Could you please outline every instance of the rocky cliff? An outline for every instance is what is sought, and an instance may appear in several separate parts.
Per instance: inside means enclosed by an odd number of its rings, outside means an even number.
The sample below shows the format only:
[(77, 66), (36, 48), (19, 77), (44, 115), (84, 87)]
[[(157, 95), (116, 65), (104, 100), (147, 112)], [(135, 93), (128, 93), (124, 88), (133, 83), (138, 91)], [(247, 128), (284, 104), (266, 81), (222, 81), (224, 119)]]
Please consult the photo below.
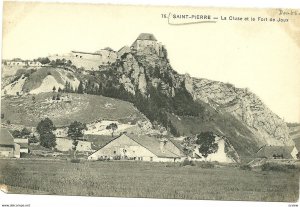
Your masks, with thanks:
[(125, 53), (116, 65), (118, 71), (122, 74), (119, 79), (120, 82), (128, 92), (134, 94), (138, 91), (148, 97), (147, 88), (151, 85), (170, 97), (174, 97), (177, 89), (183, 88), (189, 92), (195, 101), (201, 103), (205, 103), (219, 113), (228, 113), (232, 115), (251, 131), (255, 137), (258, 146), (266, 145), (291, 145), (293, 144), (289, 136), (289, 131), (285, 122), (265, 105), (258, 96), (253, 93), (248, 89), (235, 88), (232, 84), (204, 79), (193, 78), (188, 75), (182, 75), (173, 70), (169, 62), (165, 48), (164, 47), (165, 56), (158, 55), (149, 47), (138, 53), (132, 52)]
[(185, 75), (184, 79), (186, 88), (192, 95), (195, 100), (200, 100), (208, 104), (219, 111), (225, 111), (231, 114), (239, 120), (246, 124), (253, 133), (257, 135), (261, 144), (276, 145), (292, 145), (291, 139), (289, 137), (289, 130), (285, 122), (278, 116), (274, 113), (260, 100), (258, 96), (246, 89), (236, 88), (233, 85), (205, 79), (198, 79)]

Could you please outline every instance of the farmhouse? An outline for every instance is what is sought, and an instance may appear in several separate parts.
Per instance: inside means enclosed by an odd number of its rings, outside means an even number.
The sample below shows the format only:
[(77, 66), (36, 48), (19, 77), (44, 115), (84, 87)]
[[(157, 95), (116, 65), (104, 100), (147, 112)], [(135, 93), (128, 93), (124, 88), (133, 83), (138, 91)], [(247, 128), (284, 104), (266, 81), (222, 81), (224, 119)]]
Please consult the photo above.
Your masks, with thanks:
[(6, 129), (4, 128), (0, 128), (0, 157), (6, 157), (11, 158), (15, 157), (16, 158), (20, 158), (20, 145), (16, 143), (14, 143), (14, 139), (10, 132)]
[(29, 153), (29, 149), (28, 147), (29, 143), (29, 139), (27, 138), (15, 138), (14, 141), (14, 143), (18, 144), (19, 146), (20, 144), (20, 153)]
[(296, 155), (298, 152), (298, 150), (293, 146), (264, 146), (260, 148), (256, 154), (257, 157), (259, 158), (278, 159), (296, 159)]
[(122, 134), (111, 141), (94, 153), (88, 157), (89, 160), (110, 159), (117, 159), (138, 160), (142, 161), (165, 162), (171, 162), (180, 161), (184, 156), (180, 149), (172, 142), (168, 139), (165, 138), (161, 139), (144, 135), (136, 136), (138, 135), (132, 135)]

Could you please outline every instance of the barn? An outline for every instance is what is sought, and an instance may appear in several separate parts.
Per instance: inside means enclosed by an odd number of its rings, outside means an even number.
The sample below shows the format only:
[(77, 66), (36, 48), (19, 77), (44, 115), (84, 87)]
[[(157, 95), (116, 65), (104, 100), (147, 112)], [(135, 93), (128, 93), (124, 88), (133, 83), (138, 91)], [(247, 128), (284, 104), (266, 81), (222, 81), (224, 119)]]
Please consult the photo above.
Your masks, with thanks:
[(90, 160), (104, 160), (109, 159), (120, 160), (137, 160), (142, 161), (165, 162), (175, 162), (181, 161), (184, 156), (181, 150), (170, 140), (166, 138), (159, 138), (152, 137), (145, 135), (132, 135), (122, 134), (109, 142), (97, 151), (92, 154), (87, 158)]
[(11, 158), (15, 157), (16, 158), (20, 158), (20, 145), (16, 143), (14, 143), (14, 139), (10, 132), (6, 129), (4, 128), (0, 128), (0, 157), (4, 157)]
[(296, 154), (298, 153), (297, 149), (293, 146), (264, 146), (260, 148), (256, 154), (257, 157), (259, 158), (278, 159), (296, 159)]

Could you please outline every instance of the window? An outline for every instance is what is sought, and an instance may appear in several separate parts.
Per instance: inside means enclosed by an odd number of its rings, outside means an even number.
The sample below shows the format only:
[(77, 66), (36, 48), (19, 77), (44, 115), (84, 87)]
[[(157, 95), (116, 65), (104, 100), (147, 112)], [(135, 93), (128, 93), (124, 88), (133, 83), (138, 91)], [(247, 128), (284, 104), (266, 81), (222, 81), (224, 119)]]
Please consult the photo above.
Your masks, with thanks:
[(116, 154), (116, 151), (114, 151), (114, 154)]
[(150, 157), (150, 161), (153, 161), (153, 157)]

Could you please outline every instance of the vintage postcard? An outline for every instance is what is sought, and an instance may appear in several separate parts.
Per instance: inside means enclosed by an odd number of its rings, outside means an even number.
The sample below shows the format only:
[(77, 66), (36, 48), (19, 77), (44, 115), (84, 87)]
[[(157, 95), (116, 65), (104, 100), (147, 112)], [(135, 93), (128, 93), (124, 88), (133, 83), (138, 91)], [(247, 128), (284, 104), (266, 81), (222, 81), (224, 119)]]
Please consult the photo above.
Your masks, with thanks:
[(0, 188), (4, 193), (17, 194), (170, 199), (240, 201), (281, 202), (296, 203), (299, 198), (300, 138), (300, 9), (211, 8), (180, 6), (137, 6), (94, 4), (6, 2), (3, 7), (3, 23), (1, 83)]

